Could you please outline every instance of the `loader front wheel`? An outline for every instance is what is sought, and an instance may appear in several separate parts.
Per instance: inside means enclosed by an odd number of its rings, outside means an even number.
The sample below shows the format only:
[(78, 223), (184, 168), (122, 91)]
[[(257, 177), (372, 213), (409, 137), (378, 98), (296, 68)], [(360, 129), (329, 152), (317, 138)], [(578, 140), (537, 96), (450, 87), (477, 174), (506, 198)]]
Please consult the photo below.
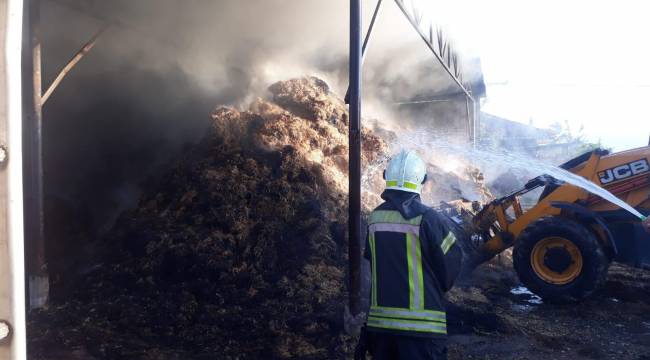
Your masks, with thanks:
[(590, 295), (604, 283), (609, 265), (609, 260), (604, 250), (593, 232), (583, 225), (570, 219), (561, 217), (545, 217), (529, 225), (520, 235), (516, 242), (513, 254), (513, 261), (515, 269), (520, 279), (525, 286), (548, 302), (568, 302), (580, 300)]

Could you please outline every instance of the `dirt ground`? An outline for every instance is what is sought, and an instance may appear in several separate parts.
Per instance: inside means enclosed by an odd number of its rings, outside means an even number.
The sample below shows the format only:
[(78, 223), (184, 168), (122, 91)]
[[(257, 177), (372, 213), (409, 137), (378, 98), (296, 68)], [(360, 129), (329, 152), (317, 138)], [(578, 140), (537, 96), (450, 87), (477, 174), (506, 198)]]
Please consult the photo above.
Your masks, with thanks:
[(532, 359), (621, 359), (650, 360), (650, 271), (615, 264), (611, 266), (605, 287), (582, 303), (565, 305), (546, 304), (537, 297), (520, 286), (511, 267), (505, 259), (500, 263), (485, 264), (476, 270), (471, 285), (458, 286), (450, 292), (449, 318), (451, 326), (450, 343), (450, 359)]
[[(635, 269), (621, 265), (612, 265), (606, 287), (581, 304), (563, 305), (545, 304), (521, 287), (509, 265), (505, 262), (482, 265), (477, 269), (471, 285), (458, 286), (450, 292), (448, 309), (450, 326), (449, 360), (472, 359), (490, 360), (495, 359), (539, 360), (560, 359), (617, 359), (650, 360), (650, 304), (647, 300), (650, 296), (650, 271)], [(48, 355), (42, 358), (52, 360), (95, 360), (83, 346), (72, 349), (60, 344), (50, 347)], [(149, 358), (187, 359), (182, 353), (153, 351)]]

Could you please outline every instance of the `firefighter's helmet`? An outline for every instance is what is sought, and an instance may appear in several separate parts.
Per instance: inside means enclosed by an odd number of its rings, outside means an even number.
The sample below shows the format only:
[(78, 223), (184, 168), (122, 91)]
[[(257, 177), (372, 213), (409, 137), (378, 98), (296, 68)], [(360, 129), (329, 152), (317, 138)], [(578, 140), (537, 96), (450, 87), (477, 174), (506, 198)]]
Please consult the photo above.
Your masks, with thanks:
[(391, 158), (384, 173), (384, 178), (386, 181), (386, 189), (391, 189), (416, 193), (420, 193), (423, 185), (426, 180), (426, 166), (424, 162), (414, 150), (402, 150), (400, 153)]

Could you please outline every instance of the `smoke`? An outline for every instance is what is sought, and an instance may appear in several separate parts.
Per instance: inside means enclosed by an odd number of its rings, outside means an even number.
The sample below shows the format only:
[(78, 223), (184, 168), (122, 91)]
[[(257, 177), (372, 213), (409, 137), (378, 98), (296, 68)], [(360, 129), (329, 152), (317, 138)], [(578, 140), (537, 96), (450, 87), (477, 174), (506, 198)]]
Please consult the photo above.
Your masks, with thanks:
[[(147, 181), (154, 180), (182, 157), (184, 147), (197, 141), (209, 126), (211, 110), (222, 104), (243, 107), (256, 96), (267, 96), (266, 87), (275, 81), (308, 74), (323, 78), (341, 96), (347, 89), (348, 21), (348, 2), (313, 0), (216, 0), (44, 0), (42, 4), (44, 84), (49, 84), (74, 53), (103, 26), (111, 24), (95, 47), (73, 70), (46, 104), (44, 110), (45, 194), (50, 211), (69, 216), (68, 223), (84, 218), (84, 230), (70, 234), (56, 229), (67, 219), (45, 220), (50, 233), (60, 237), (95, 237), (108, 228), (122, 210), (134, 206)], [(404, 119), (432, 118), (427, 112), (400, 109), (396, 102), (436, 95), (431, 90), (449, 88), (448, 81), (408, 22), (391, 2), (385, 2), (364, 68), (365, 117), (382, 119), (401, 126), (410, 123)], [(364, 12), (369, 17), (375, 4), (366, 1)]]

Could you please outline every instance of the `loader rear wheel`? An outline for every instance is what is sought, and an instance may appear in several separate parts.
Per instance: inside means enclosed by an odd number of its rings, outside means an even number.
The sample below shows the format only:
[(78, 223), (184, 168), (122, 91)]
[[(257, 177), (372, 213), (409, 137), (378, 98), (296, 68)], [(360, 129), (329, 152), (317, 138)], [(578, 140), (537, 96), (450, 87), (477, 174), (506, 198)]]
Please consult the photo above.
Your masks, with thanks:
[(545, 217), (531, 224), (522, 232), (517, 240), (513, 253), (513, 261), (515, 269), (520, 279), (525, 286), (548, 302), (568, 302), (580, 300), (590, 295), (602, 285), (606, 278), (609, 260), (604, 250), (593, 232), (583, 225), (570, 219), (561, 217)]

